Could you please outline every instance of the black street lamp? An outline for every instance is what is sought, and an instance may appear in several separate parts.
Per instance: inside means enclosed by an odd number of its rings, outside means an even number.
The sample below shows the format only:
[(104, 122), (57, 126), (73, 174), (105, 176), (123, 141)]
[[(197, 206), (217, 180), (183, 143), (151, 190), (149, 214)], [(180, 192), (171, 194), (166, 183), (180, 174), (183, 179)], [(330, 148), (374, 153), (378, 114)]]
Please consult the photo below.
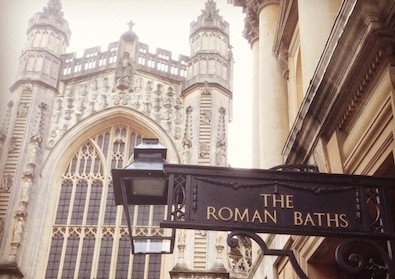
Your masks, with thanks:
[(170, 229), (161, 228), (153, 233), (150, 230), (142, 236), (133, 235), (132, 225), (133, 221), (129, 213), (129, 206), (142, 205), (166, 205), (168, 194), (168, 181), (163, 171), (163, 165), (166, 161), (166, 157), (167, 149), (159, 144), (158, 139), (146, 138), (139, 145), (134, 148), (134, 161), (129, 165), (123, 169), (112, 169), (115, 203), (117, 205), (123, 205), (131, 240), (132, 254), (165, 254), (173, 252), (175, 235), (175, 230), (171, 228), (171, 233), (169, 233)]

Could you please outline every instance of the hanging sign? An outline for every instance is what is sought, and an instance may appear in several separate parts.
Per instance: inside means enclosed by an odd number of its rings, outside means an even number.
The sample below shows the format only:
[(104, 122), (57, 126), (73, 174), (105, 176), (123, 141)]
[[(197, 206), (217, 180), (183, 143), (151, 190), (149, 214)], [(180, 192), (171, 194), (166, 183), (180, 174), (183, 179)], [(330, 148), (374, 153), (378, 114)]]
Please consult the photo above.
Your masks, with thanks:
[(254, 170), (167, 164), (164, 168), (166, 174), (169, 178), (168, 219), (161, 224), (165, 227), (230, 231), (240, 229), (260, 233), (272, 233), (302, 235), (333, 236), (344, 236), (348, 235), (389, 238), (395, 236), (394, 229), (390, 222), (390, 211), (386, 207), (388, 202), (386, 193), (391, 186), (395, 187), (395, 179), (350, 175), (329, 174), (306, 172), (289, 172), (270, 170)]

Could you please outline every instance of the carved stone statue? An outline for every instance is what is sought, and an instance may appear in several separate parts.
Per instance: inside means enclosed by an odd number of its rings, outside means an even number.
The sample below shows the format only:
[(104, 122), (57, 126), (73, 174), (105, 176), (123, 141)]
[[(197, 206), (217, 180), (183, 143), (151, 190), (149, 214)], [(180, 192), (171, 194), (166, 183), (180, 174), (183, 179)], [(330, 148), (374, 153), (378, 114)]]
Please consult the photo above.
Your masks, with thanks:
[(216, 165), (219, 166), (225, 166), (227, 165), (226, 150), (226, 144), (225, 142), (221, 142), (217, 144), (216, 157)]
[(37, 154), (41, 144), (41, 136), (39, 135), (33, 135), (30, 140), (30, 141), (28, 145), (28, 164), (32, 164), (34, 165), (36, 164)]
[(4, 175), (0, 188), (0, 192), (9, 192), (10, 188), (11, 188), (13, 183), (13, 179), (12, 175), (8, 174), (6, 175)]
[(130, 88), (131, 82), (132, 81), (133, 67), (129, 52), (124, 52), (123, 55), (122, 59), (119, 60), (116, 70), (116, 78), (117, 88), (121, 90), (124, 90)]

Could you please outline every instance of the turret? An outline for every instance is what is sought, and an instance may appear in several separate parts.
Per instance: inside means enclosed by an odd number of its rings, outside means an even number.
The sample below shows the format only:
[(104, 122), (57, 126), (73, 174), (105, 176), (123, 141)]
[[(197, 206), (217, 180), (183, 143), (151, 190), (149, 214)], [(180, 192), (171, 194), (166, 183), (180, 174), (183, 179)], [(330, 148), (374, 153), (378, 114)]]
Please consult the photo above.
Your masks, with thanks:
[[(13, 264), (14, 273), (19, 272), (20, 258), (17, 257), (24, 252), (20, 250), (26, 247), (22, 243), (25, 238), (26, 225), (28, 210), (32, 210), (30, 191), (40, 184), (41, 163), (44, 159), (53, 107), (58, 93), (61, 60), (60, 56), (65, 53), (71, 33), (67, 21), (64, 19), (60, 0), (50, 0), (44, 10), (35, 14), (28, 24), (26, 45), (19, 60), (19, 68), (16, 81), (10, 89), (13, 99), (9, 104), (9, 108), (0, 133), (0, 144), (3, 151), (0, 157), (0, 176), (7, 179), (8, 189), (0, 199), (1, 204), (7, 207), (6, 225), (9, 229), (4, 232), (1, 250), (4, 252), (0, 261), (4, 260)], [(0, 265), (0, 273), (3, 274), (2, 268)]]
[(183, 159), (184, 163), (227, 166), (227, 143), (226, 139), (228, 124), (231, 118), (231, 86), (233, 58), (229, 41), (229, 24), (220, 16), (214, 0), (207, 0), (200, 16), (190, 26), (190, 57), (187, 63), (187, 74), (185, 84), (185, 89), (182, 93), (185, 97), (186, 118), (185, 131), (183, 139)]
[(219, 84), (229, 90), (231, 90), (230, 85), (233, 59), (229, 42), (229, 24), (219, 15), (219, 11), (216, 7), (216, 3), (212, 0), (208, 0), (202, 13), (197, 20), (191, 23), (190, 28), (191, 33), (189, 38), (191, 55), (187, 65), (187, 86), (195, 83), (214, 82)]
[(63, 17), (62, 7), (60, 0), (49, 0), (47, 6), (43, 8), (43, 11), (35, 14), (30, 20), (28, 25), (26, 46), (21, 55), (19, 68), (17, 76), (17, 80), (12, 89), (21, 82), (29, 80), (30, 81), (43, 83), (56, 89), (58, 80), (60, 65), (61, 64), (60, 55), (65, 53), (66, 47), (68, 46), (71, 33), (68, 23)]

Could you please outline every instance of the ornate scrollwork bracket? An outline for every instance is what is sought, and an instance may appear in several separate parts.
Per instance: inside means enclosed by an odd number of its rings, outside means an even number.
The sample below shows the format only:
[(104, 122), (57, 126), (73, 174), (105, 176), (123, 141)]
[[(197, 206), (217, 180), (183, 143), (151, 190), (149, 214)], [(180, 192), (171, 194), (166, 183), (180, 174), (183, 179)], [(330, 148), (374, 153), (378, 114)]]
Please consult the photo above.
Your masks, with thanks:
[[(390, 279), (395, 278), (395, 269), (394, 262), (390, 258), (387, 252), (380, 246), (374, 241), (366, 239), (357, 239), (353, 238), (351, 239), (347, 239), (341, 242), (337, 248), (335, 252), (335, 258), (338, 265), (341, 269), (348, 273), (353, 274), (369, 274), (371, 278), (376, 278), (386, 274), (386, 279)], [(371, 257), (366, 262), (366, 256), (364, 259), (363, 255), (353, 252), (352, 248), (359, 247), (364, 247), (366, 246), (370, 247), (375, 254), (376, 258)]]
[(307, 275), (304, 272), (297, 261), (295, 255), (292, 250), (269, 249), (266, 244), (264, 240), (255, 233), (246, 231), (233, 231), (228, 235), (227, 242), (228, 245), (233, 248), (237, 247), (238, 243), (236, 236), (243, 236), (248, 237), (254, 240), (261, 248), (264, 255), (275, 256), (284, 256), (288, 257), (295, 272), (300, 279), (308, 279)]

